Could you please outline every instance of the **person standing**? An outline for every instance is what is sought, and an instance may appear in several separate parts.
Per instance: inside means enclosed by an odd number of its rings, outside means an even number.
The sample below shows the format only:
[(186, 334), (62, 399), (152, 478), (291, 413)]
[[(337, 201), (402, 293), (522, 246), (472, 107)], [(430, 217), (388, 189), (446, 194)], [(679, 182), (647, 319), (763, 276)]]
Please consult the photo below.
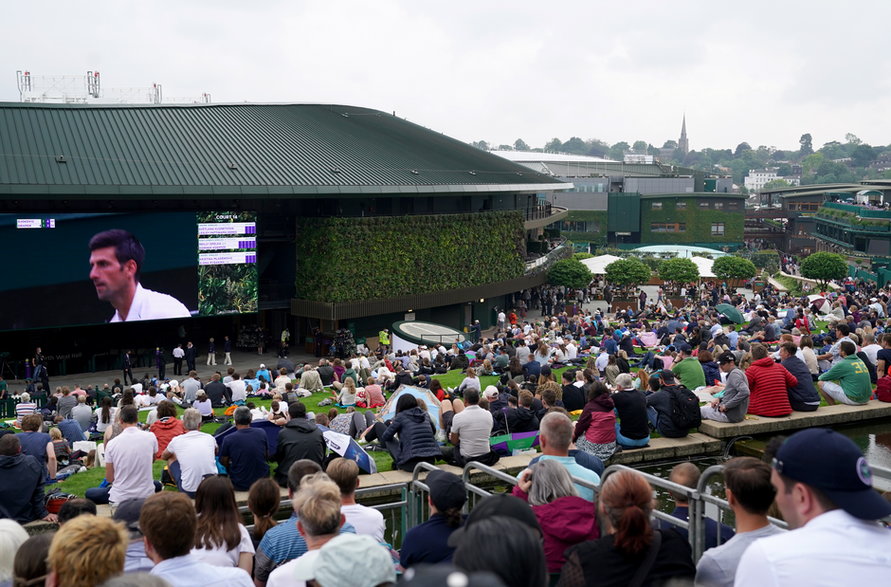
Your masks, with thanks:
[(231, 352), (232, 348), (231, 341), (229, 336), (224, 336), (224, 365), (232, 366)]
[(122, 363), (123, 381), (124, 385), (128, 385), (128, 376), (129, 378), (129, 384), (131, 385), (137, 383), (133, 376), (132, 369), (133, 364), (130, 350), (125, 350), (122, 359)]
[(34, 374), (34, 379), (38, 379), (41, 381), (45, 393), (49, 393), (50, 390), (46, 358), (42, 351), (41, 347), (36, 347), (35, 354), (33, 361), (35, 369)]
[(187, 344), (185, 351), (185, 358), (188, 371), (196, 371), (197, 350), (190, 340)]
[(757, 587), (791, 585), (825, 586), (886, 584), (891, 573), (888, 556), (891, 551), (891, 532), (876, 521), (891, 515), (891, 504), (873, 488), (872, 472), (859, 447), (847, 437), (829, 429), (811, 428), (792, 435), (779, 447), (772, 465), (771, 482), (776, 490), (776, 503), (791, 531), (759, 540), (748, 546), (740, 561), (734, 584), (741, 587)]
[(160, 347), (156, 347), (155, 354), (155, 358), (156, 366), (158, 370), (158, 377), (160, 381), (166, 380), (166, 358), (163, 351)]
[(647, 295), (645, 291), (641, 290), (638, 297), (639, 303), (639, 310), (644, 310), (646, 306), (647, 299)]
[(216, 352), (215, 341), (212, 336), (209, 340), (208, 344), (207, 365), (209, 366), (213, 365), (214, 367), (216, 364)]
[(174, 373), (175, 376), (183, 376), (182, 370), (183, 360), (185, 356), (185, 352), (182, 347), (181, 343), (174, 348), (173, 353)]

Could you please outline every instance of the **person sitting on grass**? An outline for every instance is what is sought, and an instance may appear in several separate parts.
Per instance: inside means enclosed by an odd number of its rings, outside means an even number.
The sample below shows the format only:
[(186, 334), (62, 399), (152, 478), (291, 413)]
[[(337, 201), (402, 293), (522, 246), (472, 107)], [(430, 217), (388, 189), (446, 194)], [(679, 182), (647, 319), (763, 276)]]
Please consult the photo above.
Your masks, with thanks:
[(436, 459), (443, 455), (435, 436), (436, 427), (427, 413), (419, 407), (417, 398), (409, 393), (403, 393), (397, 400), (395, 417), (386, 424), (379, 422), (375, 423), (371, 429), (366, 432), (365, 439), (369, 441), (377, 439), (386, 446), (398, 469), (411, 472), (419, 461), (434, 464)]
[(354, 381), (352, 378), (346, 378), (335, 397), (336, 402), (339, 407), (355, 406), (356, 402), (356, 389)]
[(386, 403), (381, 386), (375, 383), (374, 377), (368, 377), (364, 388), (357, 390), (357, 397), (356, 406), (362, 408), (375, 408), (382, 407)]

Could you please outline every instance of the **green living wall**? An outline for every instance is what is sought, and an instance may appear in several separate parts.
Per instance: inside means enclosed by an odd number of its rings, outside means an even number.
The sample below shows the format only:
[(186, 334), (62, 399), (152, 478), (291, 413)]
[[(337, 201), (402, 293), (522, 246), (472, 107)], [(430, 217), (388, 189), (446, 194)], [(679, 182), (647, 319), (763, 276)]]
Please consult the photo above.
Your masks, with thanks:
[(298, 298), (315, 301), (340, 302), (386, 298), (476, 286), (521, 277), (524, 271), (523, 251), (524, 239), (523, 219), (520, 211), (496, 211), (472, 214), (357, 218), (306, 218), (298, 221), (296, 294)]
[[(667, 198), (663, 200), (654, 200), (663, 202), (663, 209), (654, 210), (651, 206), (651, 199), (641, 201), (641, 242), (646, 244), (677, 243), (726, 243), (743, 242), (745, 212), (740, 201), (740, 210), (699, 209), (699, 199), (687, 198), (676, 200)], [(682, 233), (652, 232), (650, 227), (653, 222), (664, 223), (686, 223), (686, 231)], [(711, 235), (711, 224), (723, 221), (725, 225), (724, 235)], [(686, 209), (676, 209), (676, 201), (686, 201)]]

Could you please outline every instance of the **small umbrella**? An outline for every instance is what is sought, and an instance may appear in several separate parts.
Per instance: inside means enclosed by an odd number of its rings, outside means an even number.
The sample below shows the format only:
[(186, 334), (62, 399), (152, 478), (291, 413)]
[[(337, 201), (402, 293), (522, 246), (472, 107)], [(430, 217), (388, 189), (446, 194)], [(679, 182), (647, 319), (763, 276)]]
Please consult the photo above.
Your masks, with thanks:
[(808, 298), (809, 302), (813, 308), (824, 313), (828, 313), (831, 309), (831, 305), (826, 298), (820, 295), (809, 295)]
[(356, 440), (347, 435), (336, 432), (324, 426), (319, 426), (323, 433), (323, 437), (328, 448), (333, 452), (344, 458), (355, 461), (362, 472), (372, 474), (377, 473), (377, 468), (374, 460)]
[(539, 431), (532, 431), (530, 432), (524, 432), (495, 436), (490, 438), (490, 446), (492, 450), (501, 454), (511, 455), (514, 450), (525, 450), (539, 445)]
[(725, 303), (716, 305), (716, 310), (732, 322), (739, 324), (745, 323), (745, 321), (741, 313), (735, 306)]

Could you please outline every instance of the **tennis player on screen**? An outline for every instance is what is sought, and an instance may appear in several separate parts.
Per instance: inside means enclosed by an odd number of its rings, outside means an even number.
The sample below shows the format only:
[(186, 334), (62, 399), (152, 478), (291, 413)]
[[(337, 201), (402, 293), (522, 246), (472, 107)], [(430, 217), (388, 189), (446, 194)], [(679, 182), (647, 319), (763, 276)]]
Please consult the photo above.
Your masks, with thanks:
[(145, 250), (137, 238), (127, 231), (120, 229), (112, 229), (95, 234), (89, 242), (90, 258), (90, 277), (99, 299), (111, 303), (116, 312), (109, 322), (125, 322), (145, 320), (190, 317), (190, 313), (186, 306), (174, 297), (144, 288), (139, 282), (141, 269), (145, 258)]

